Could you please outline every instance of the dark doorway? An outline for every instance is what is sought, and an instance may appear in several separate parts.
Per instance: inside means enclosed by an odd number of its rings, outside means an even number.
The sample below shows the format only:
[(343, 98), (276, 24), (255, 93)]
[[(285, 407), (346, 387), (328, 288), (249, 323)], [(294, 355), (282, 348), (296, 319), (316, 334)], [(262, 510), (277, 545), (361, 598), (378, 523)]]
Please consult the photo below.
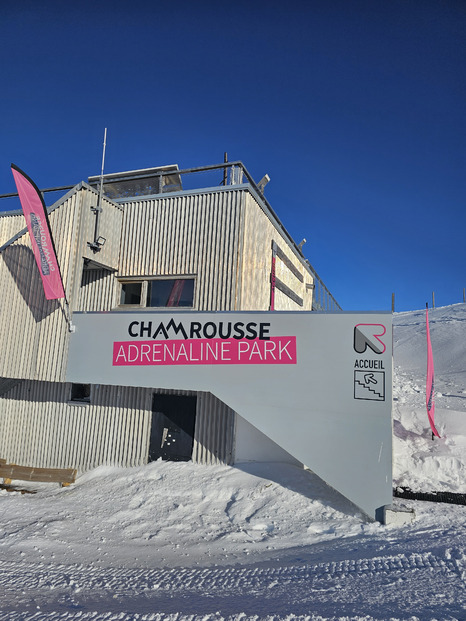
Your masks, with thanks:
[(189, 461), (192, 456), (197, 400), (197, 396), (186, 396), (159, 394), (154, 394), (152, 404), (152, 419), (149, 452), (149, 461), (154, 461), (160, 458), (171, 461)]

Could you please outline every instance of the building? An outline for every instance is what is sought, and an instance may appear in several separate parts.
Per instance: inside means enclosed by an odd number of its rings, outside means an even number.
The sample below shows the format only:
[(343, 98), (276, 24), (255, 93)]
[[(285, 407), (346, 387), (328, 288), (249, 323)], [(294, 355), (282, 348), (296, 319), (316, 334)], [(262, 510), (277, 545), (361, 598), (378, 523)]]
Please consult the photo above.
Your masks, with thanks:
[(183, 308), (197, 311), (338, 310), (336, 303), (264, 197), (262, 183), (257, 186), (241, 162), (180, 171), (175, 165), (103, 176), (102, 194), (98, 176), (76, 185), (49, 208), (49, 216), (68, 303), (45, 299), (22, 212), (0, 213), (0, 279), (2, 290), (0, 333), (3, 355), (0, 360), (0, 456), (9, 462), (38, 467), (73, 467), (82, 472), (102, 464), (136, 466), (158, 458), (205, 463), (230, 463), (259, 459), (294, 460), (291, 456), (209, 392), (164, 390), (161, 386), (139, 387), (67, 383), (65, 378), (73, 313)]

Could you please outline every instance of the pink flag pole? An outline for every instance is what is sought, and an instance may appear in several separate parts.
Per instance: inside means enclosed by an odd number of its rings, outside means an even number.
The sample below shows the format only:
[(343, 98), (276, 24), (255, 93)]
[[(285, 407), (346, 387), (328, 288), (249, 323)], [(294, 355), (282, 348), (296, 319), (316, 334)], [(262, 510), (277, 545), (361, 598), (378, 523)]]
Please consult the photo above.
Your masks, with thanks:
[(434, 395), (434, 365), (430, 333), (428, 311), (428, 305), (426, 302), (426, 323), (427, 345), (427, 368), (426, 391), (426, 408), (429, 421), (433, 436), (440, 437), (434, 423), (435, 408)]

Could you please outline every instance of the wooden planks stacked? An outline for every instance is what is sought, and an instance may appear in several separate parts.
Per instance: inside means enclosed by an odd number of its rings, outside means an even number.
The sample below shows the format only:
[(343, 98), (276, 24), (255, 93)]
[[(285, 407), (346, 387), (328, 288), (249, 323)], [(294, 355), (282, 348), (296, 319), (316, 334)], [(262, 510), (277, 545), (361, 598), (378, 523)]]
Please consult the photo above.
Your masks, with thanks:
[(10, 485), (13, 480), (18, 480), (38, 482), (58, 482), (63, 486), (67, 486), (75, 482), (77, 473), (76, 469), (37, 468), (33, 467), (21, 466), (13, 464), (6, 464), (6, 460), (0, 458), (0, 477), (4, 479), (4, 485)]

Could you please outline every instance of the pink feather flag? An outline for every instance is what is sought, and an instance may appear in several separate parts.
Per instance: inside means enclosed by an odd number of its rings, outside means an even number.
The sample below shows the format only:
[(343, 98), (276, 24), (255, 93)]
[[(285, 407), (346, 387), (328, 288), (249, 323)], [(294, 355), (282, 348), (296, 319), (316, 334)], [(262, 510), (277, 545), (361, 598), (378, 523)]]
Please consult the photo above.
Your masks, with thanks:
[(29, 233), (33, 252), (41, 277), (46, 298), (50, 300), (65, 298), (64, 289), (51, 233), (45, 204), (40, 191), (35, 184), (23, 171), (13, 164), (11, 164), (12, 171)]
[(433, 435), (440, 437), (434, 423), (435, 406), (434, 397), (434, 365), (429, 324), (428, 307), (426, 303), (426, 323), (427, 345), (427, 369), (426, 392), (426, 405), (428, 418)]

